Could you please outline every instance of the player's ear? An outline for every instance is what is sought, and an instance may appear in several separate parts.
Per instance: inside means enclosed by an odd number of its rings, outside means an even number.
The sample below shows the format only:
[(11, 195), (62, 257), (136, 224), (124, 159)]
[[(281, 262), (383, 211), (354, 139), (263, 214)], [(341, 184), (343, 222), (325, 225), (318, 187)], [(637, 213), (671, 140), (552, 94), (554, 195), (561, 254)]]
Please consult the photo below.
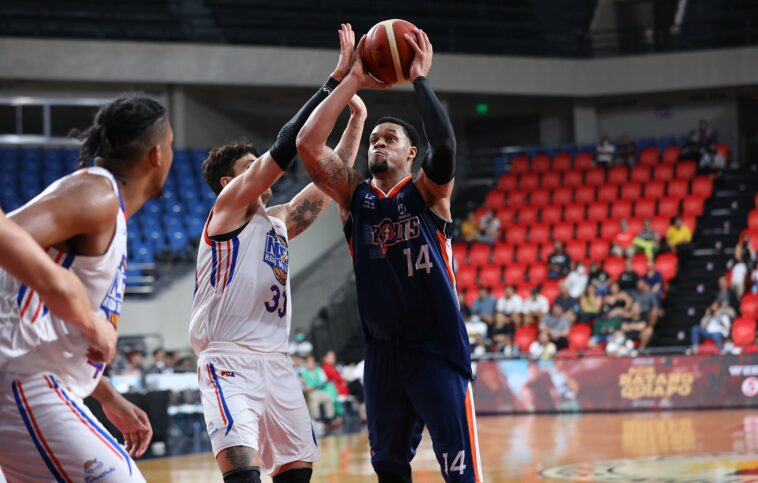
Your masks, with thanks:
[(411, 146), (409, 150), (408, 157), (408, 161), (410, 161), (412, 163), (415, 158), (417, 154), (417, 147), (415, 146)]
[(162, 164), (160, 146), (158, 145), (151, 147), (147, 154), (147, 159), (148, 157), (149, 162), (152, 166), (157, 167)]
[(228, 176), (224, 176), (220, 178), (220, 183), (223, 189), (233, 178), (233, 177)]

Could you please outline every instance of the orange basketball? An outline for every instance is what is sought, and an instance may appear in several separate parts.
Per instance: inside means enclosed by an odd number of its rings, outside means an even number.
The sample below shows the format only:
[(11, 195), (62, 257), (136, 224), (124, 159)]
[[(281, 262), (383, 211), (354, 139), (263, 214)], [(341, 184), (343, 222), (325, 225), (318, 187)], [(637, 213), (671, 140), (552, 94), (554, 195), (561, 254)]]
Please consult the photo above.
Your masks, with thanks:
[(391, 19), (377, 23), (368, 33), (363, 49), (363, 60), (368, 73), (381, 82), (388, 84), (408, 82), (410, 65), (415, 55), (413, 48), (404, 38), (405, 34), (415, 29), (414, 25), (404, 20), (396, 19)]

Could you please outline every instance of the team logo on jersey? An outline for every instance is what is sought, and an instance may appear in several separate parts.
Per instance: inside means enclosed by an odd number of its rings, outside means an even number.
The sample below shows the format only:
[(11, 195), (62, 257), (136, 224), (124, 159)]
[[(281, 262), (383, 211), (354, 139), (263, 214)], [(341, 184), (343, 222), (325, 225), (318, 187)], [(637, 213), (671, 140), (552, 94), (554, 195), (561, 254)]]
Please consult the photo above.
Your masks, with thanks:
[(378, 245), (382, 253), (386, 253), (388, 248), (398, 243), (410, 240), (419, 237), (420, 233), (420, 221), (417, 215), (414, 217), (398, 221), (394, 221), (388, 218), (383, 219), (379, 224), (372, 226), (372, 244)]
[(263, 261), (271, 266), (275, 277), (279, 283), (286, 286), (288, 275), (288, 249), (287, 240), (282, 236), (276, 233), (273, 227), (267, 234)]
[(219, 373), (221, 377), (236, 377), (236, 374), (232, 371), (221, 370), (220, 373)]
[(117, 329), (119, 323), (125, 288), (126, 282), (126, 256), (124, 255), (118, 266), (114, 279), (105, 297), (99, 306), (103, 311), (108, 321)]
[[(110, 467), (104, 470), (103, 471), (104, 463), (96, 458), (85, 461), (83, 465), (83, 469), (88, 476), (85, 476), (84, 481), (86, 483), (92, 483), (106, 479), (116, 471), (115, 467)], [(99, 471), (98, 475), (94, 473)]]
[(375, 209), (375, 205), (376, 197), (375, 195), (371, 193), (367, 193), (364, 198), (363, 203), (363, 207), (369, 209)]

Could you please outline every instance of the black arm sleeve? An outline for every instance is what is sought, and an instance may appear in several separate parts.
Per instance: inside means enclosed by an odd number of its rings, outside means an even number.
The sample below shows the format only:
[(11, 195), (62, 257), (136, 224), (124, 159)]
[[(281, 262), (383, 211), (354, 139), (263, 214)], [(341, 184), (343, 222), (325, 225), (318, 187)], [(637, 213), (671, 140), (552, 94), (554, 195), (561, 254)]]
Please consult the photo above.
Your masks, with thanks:
[(312, 112), (331, 92), (340, 82), (330, 77), (326, 83), (321, 87), (281, 129), (278, 134), (277, 139), (273, 145), (268, 151), (276, 163), (282, 170), (286, 171), (292, 163), (297, 153), (296, 142), (297, 135)]
[(418, 107), (422, 117), (424, 132), (428, 142), (429, 148), (423, 161), (422, 166), (427, 177), (437, 184), (445, 184), (451, 181), (454, 176), (455, 168), (456, 138), (450, 120), (426, 78), (420, 75), (413, 83)]

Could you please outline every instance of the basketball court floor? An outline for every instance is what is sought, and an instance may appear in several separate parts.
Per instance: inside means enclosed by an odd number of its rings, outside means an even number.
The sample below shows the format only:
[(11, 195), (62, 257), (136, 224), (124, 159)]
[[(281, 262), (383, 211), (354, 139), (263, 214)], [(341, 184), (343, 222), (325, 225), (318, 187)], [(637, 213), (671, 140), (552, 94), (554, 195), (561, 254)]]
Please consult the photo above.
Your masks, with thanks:
[[(580, 415), (481, 416), (477, 419), (485, 481), (491, 483), (581, 481), (590, 482), (672, 482), (703, 483), (707, 482), (758, 483), (758, 409), (708, 411), (586, 414)], [(319, 442), (322, 456), (311, 481), (327, 483), (359, 483), (376, 481), (370, 465), (366, 433), (322, 438)], [(211, 453), (142, 461), (138, 465), (149, 482), (222, 482)], [(442, 482), (429, 438), (425, 435), (414, 462), (414, 483)]]

